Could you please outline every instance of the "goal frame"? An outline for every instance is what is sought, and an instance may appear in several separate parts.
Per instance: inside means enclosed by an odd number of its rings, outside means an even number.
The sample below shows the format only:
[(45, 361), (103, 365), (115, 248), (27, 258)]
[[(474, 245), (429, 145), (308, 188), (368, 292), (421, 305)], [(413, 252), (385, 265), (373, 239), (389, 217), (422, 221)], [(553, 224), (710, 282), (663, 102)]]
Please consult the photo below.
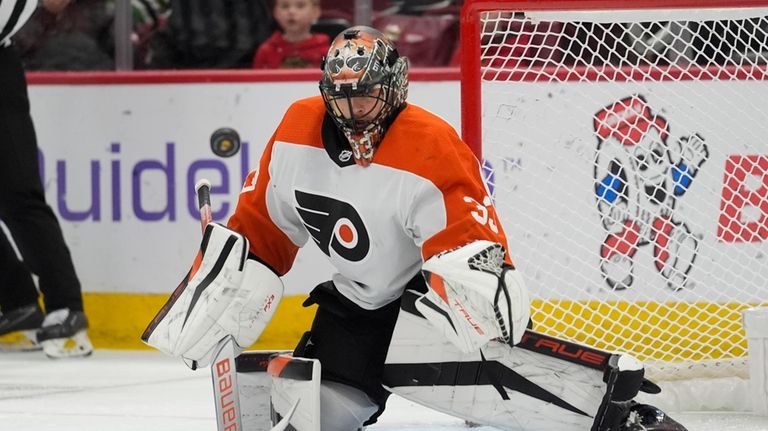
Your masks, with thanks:
[[(485, 88), (498, 89), (490, 83), (506, 82), (510, 93), (515, 93), (514, 84), (579, 82), (588, 83), (613, 82), (742, 81), (767, 81), (768, 69), (766, 62), (687, 63), (683, 65), (670, 63), (642, 63), (638, 64), (602, 62), (570, 64), (566, 66), (545, 62), (526, 66), (494, 66), (493, 61), (495, 54), (485, 50), (490, 44), (480, 38), (489, 34), (482, 21), (486, 12), (531, 12), (522, 18), (535, 22), (579, 20), (583, 17), (585, 22), (610, 23), (703, 20), (724, 21), (744, 19), (737, 16), (757, 11), (765, 21), (768, 16), (768, 0), (629, 0), (621, 2), (601, 0), (465, 0), (461, 13), (460, 29), (461, 71), (461, 135), (478, 159), (483, 160), (483, 128), (489, 143), (495, 139), (493, 130), (501, 128), (493, 124), (493, 112), (485, 112), (494, 102), (495, 93), (481, 93)], [(727, 381), (732, 393), (744, 393), (747, 384), (756, 405), (763, 403), (753, 411), (764, 413), (768, 400), (763, 376), (768, 375), (764, 354), (768, 351), (768, 333), (755, 334), (753, 327), (752, 338), (748, 333), (750, 362), (746, 356), (683, 357), (667, 363), (665, 358), (644, 359), (649, 377), (667, 384), (663, 392), (672, 395), (663, 402), (676, 403), (676, 410), (694, 410), (704, 405), (725, 410), (736, 410), (747, 407), (744, 402), (717, 404), (723, 392), (711, 389)], [(517, 122), (510, 136), (525, 135), (526, 123)], [(489, 163), (494, 161), (495, 146), (487, 146), (484, 151)], [(489, 166), (488, 178), (490, 183), (497, 180)], [(691, 394), (700, 397), (686, 404), (683, 399), (694, 398)], [(766, 313), (766, 308), (760, 308), (758, 313)], [(766, 302), (761, 301), (759, 307), (765, 307)], [(480, 65), (487, 60), (488, 67)]]
[[(494, 10), (539, 11), (583, 11), (612, 10), (689, 9), (696, 8), (700, 9), (768, 7), (768, 0), (626, 0), (619, 2), (608, 0), (505, 0), (465, 0), (461, 10), (460, 38), (461, 60), (460, 64), (461, 76), (460, 88), (461, 100), (461, 130), (462, 138), (480, 160), (482, 157), (482, 107), (481, 80), (482, 74), (480, 56), (481, 13)], [(589, 76), (589, 71), (583, 70), (575, 76)], [(748, 75), (750, 71), (743, 71)], [(515, 74), (511, 71), (506, 73)]]

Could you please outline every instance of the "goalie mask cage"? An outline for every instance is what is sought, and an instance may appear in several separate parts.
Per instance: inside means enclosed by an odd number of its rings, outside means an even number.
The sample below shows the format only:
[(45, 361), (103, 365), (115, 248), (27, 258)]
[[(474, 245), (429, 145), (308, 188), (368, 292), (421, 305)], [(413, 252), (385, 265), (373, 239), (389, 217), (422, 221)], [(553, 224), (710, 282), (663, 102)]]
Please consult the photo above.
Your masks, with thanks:
[(509, 240), (511, 256), (525, 276), (533, 299), (534, 330), (605, 349), (629, 352), (647, 363), (650, 376), (659, 379), (746, 374), (747, 346), (741, 313), (746, 308), (768, 306), (768, 91), (766, 65), (768, 54), (768, 1), (651, 0), (605, 1), (466, 1), (462, 11), (462, 135), (469, 145), (484, 157), (483, 170)]

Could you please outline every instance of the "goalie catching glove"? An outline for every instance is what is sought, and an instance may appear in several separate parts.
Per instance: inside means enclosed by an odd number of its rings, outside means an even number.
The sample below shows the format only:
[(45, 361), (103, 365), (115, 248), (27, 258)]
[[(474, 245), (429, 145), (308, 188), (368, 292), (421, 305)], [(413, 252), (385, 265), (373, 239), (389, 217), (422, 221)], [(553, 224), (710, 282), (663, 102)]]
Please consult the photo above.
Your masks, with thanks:
[(474, 352), (494, 338), (514, 345), (520, 342), (530, 318), (530, 304), (528, 294), (520, 274), (511, 266), (504, 262), (505, 250), (500, 244), (482, 240), (478, 240), (459, 248), (433, 256), (423, 264), (422, 271), (430, 289), (416, 303), (416, 308), (454, 344), (465, 353)]
[(216, 345), (223, 339), (231, 334), (241, 351), (256, 341), (272, 317), (283, 295), (283, 285), (280, 279), (266, 266), (255, 260), (247, 259), (249, 244), (244, 236), (217, 223), (209, 223), (206, 228), (198, 255), (192, 268), (183, 281), (152, 321), (142, 336), (143, 341), (171, 356), (184, 358), (185, 362), (195, 361), (199, 367), (210, 363)]

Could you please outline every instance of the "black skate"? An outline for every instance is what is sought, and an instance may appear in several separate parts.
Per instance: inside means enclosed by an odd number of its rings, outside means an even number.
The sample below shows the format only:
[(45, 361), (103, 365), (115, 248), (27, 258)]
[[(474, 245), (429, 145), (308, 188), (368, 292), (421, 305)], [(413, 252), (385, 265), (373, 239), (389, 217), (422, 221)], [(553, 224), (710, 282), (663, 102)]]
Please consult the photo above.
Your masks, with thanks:
[(659, 386), (644, 378), (644, 366), (629, 355), (621, 354), (615, 354), (610, 357), (605, 371), (604, 380), (607, 385), (606, 394), (598, 410), (595, 421), (590, 431), (687, 431), (685, 427), (672, 419), (659, 409), (651, 405), (641, 404), (633, 400), (640, 391), (650, 394), (657, 394), (662, 391)]
[(41, 327), (44, 317), (42, 310), (35, 304), (8, 311), (7, 313), (0, 314), (0, 350), (7, 351), (21, 351), (40, 350), (37, 340), (36, 335), (37, 330)]
[(37, 331), (37, 339), (47, 356), (53, 358), (58, 358), (88, 356), (92, 353), (93, 348), (87, 334), (88, 323), (83, 311), (71, 311), (67, 309), (60, 309), (46, 315), (41, 328)]
[(619, 431), (687, 431), (686, 428), (671, 418), (665, 413), (654, 406), (632, 402), (629, 408), (629, 414), (625, 422), (619, 429)]

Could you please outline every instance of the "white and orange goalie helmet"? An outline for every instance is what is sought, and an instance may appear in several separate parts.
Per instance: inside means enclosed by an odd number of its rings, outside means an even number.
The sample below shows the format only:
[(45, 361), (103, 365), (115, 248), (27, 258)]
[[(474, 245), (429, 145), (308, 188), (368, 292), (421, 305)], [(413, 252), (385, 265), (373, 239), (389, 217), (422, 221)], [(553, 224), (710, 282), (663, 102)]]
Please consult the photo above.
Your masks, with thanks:
[(383, 34), (374, 28), (363, 26), (355, 26), (344, 31), (335, 38), (322, 65), (323, 75), (319, 85), (328, 112), (350, 143), (355, 161), (364, 167), (371, 163), (375, 151), (382, 139), (390, 123), (405, 104), (408, 90), (408, 65), (406, 57), (400, 57), (393, 43)]

